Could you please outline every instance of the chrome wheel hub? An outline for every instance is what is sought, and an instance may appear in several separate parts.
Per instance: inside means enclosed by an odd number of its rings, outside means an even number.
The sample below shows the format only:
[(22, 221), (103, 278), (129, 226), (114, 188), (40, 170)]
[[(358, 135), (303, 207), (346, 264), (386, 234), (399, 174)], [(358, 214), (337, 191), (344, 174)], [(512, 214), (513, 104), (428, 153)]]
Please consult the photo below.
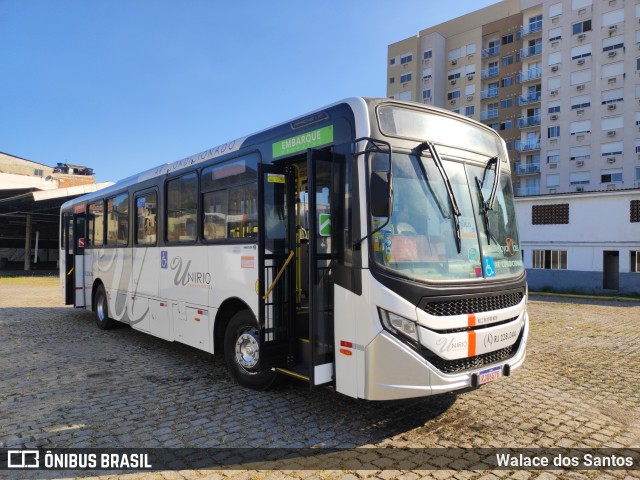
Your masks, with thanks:
[(257, 366), (259, 359), (259, 345), (258, 338), (254, 329), (247, 329), (240, 335), (236, 341), (235, 348), (236, 360), (238, 364), (247, 369), (251, 369)]

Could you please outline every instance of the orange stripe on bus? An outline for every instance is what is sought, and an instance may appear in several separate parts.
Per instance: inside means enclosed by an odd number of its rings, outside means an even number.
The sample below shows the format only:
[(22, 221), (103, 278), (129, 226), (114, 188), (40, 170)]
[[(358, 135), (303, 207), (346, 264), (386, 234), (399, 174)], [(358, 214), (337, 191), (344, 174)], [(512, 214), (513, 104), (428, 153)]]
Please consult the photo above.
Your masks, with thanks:
[[(476, 355), (476, 333), (472, 330), (468, 330), (468, 357), (472, 357)], [(471, 313), (472, 314), (468, 314), (468, 327), (472, 327), (476, 326), (476, 318), (475, 314)]]
[(471, 357), (476, 356), (476, 335), (475, 331), (468, 331), (468, 357)]

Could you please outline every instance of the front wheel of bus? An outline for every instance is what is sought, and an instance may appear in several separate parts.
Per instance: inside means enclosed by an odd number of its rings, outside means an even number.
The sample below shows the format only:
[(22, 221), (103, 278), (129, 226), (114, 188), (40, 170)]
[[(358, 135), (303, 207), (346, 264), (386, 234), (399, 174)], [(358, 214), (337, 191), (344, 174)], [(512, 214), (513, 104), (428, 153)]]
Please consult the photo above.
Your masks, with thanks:
[(224, 353), (227, 366), (232, 377), (240, 385), (257, 390), (265, 390), (273, 384), (277, 374), (270, 370), (260, 370), (259, 332), (257, 323), (252, 313), (246, 309), (234, 315), (226, 328), (224, 340)]
[(94, 299), (94, 310), (96, 314), (96, 323), (98, 327), (104, 330), (108, 329), (113, 328), (115, 322), (109, 318), (108, 313), (108, 301), (105, 290), (103, 285), (99, 285), (96, 291)]

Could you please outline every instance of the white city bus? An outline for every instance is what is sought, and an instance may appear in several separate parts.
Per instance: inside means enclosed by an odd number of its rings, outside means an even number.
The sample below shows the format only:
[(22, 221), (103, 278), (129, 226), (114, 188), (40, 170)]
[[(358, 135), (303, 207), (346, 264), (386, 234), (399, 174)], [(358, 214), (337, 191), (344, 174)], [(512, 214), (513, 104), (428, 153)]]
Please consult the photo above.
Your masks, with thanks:
[(444, 110), (387, 99), (353, 98), (170, 164), (166, 164), (121, 181), (105, 189), (68, 201), (61, 209), (61, 283), (66, 302), (95, 312), (98, 326), (105, 330), (119, 321), (158, 337), (224, 356), (232, 377), (242, 385), (256, 389), (268, 388), (279, 374), (306, 380), (312, 388), (329, 385), (347, 396), (375, 400), (417, 397), (475, 387), (511, 373), (523, 363), (528, 332), (527, 287), (518, 236), (509, 163), (505, 144), (491, 128)]

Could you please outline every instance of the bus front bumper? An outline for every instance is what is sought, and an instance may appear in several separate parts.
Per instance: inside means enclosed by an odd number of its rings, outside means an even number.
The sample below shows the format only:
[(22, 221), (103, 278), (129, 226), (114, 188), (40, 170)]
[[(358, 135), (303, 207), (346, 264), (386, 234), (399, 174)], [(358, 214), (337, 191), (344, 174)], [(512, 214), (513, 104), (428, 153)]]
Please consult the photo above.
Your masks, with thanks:
[[(437, 369), (416, 351), (386, 331), (379, 333), (365, 349), (365, 360), (366, 368), (364, 388), (364, 398), (371, 400), (388, 400), (418, 397), (457, 391), (478, 386), (482, 373), (492, 369), (494, 378), (509, 375), (523, 364), (526, 354), (526, 346), (529, 330), (528, 313), (523, 311), (524, 321), (522, 334), (517, 351), (511, 358), (462, 373), (446, 374)], [(491, 378), (490, 373), (483, 375), (483, 379)]]

